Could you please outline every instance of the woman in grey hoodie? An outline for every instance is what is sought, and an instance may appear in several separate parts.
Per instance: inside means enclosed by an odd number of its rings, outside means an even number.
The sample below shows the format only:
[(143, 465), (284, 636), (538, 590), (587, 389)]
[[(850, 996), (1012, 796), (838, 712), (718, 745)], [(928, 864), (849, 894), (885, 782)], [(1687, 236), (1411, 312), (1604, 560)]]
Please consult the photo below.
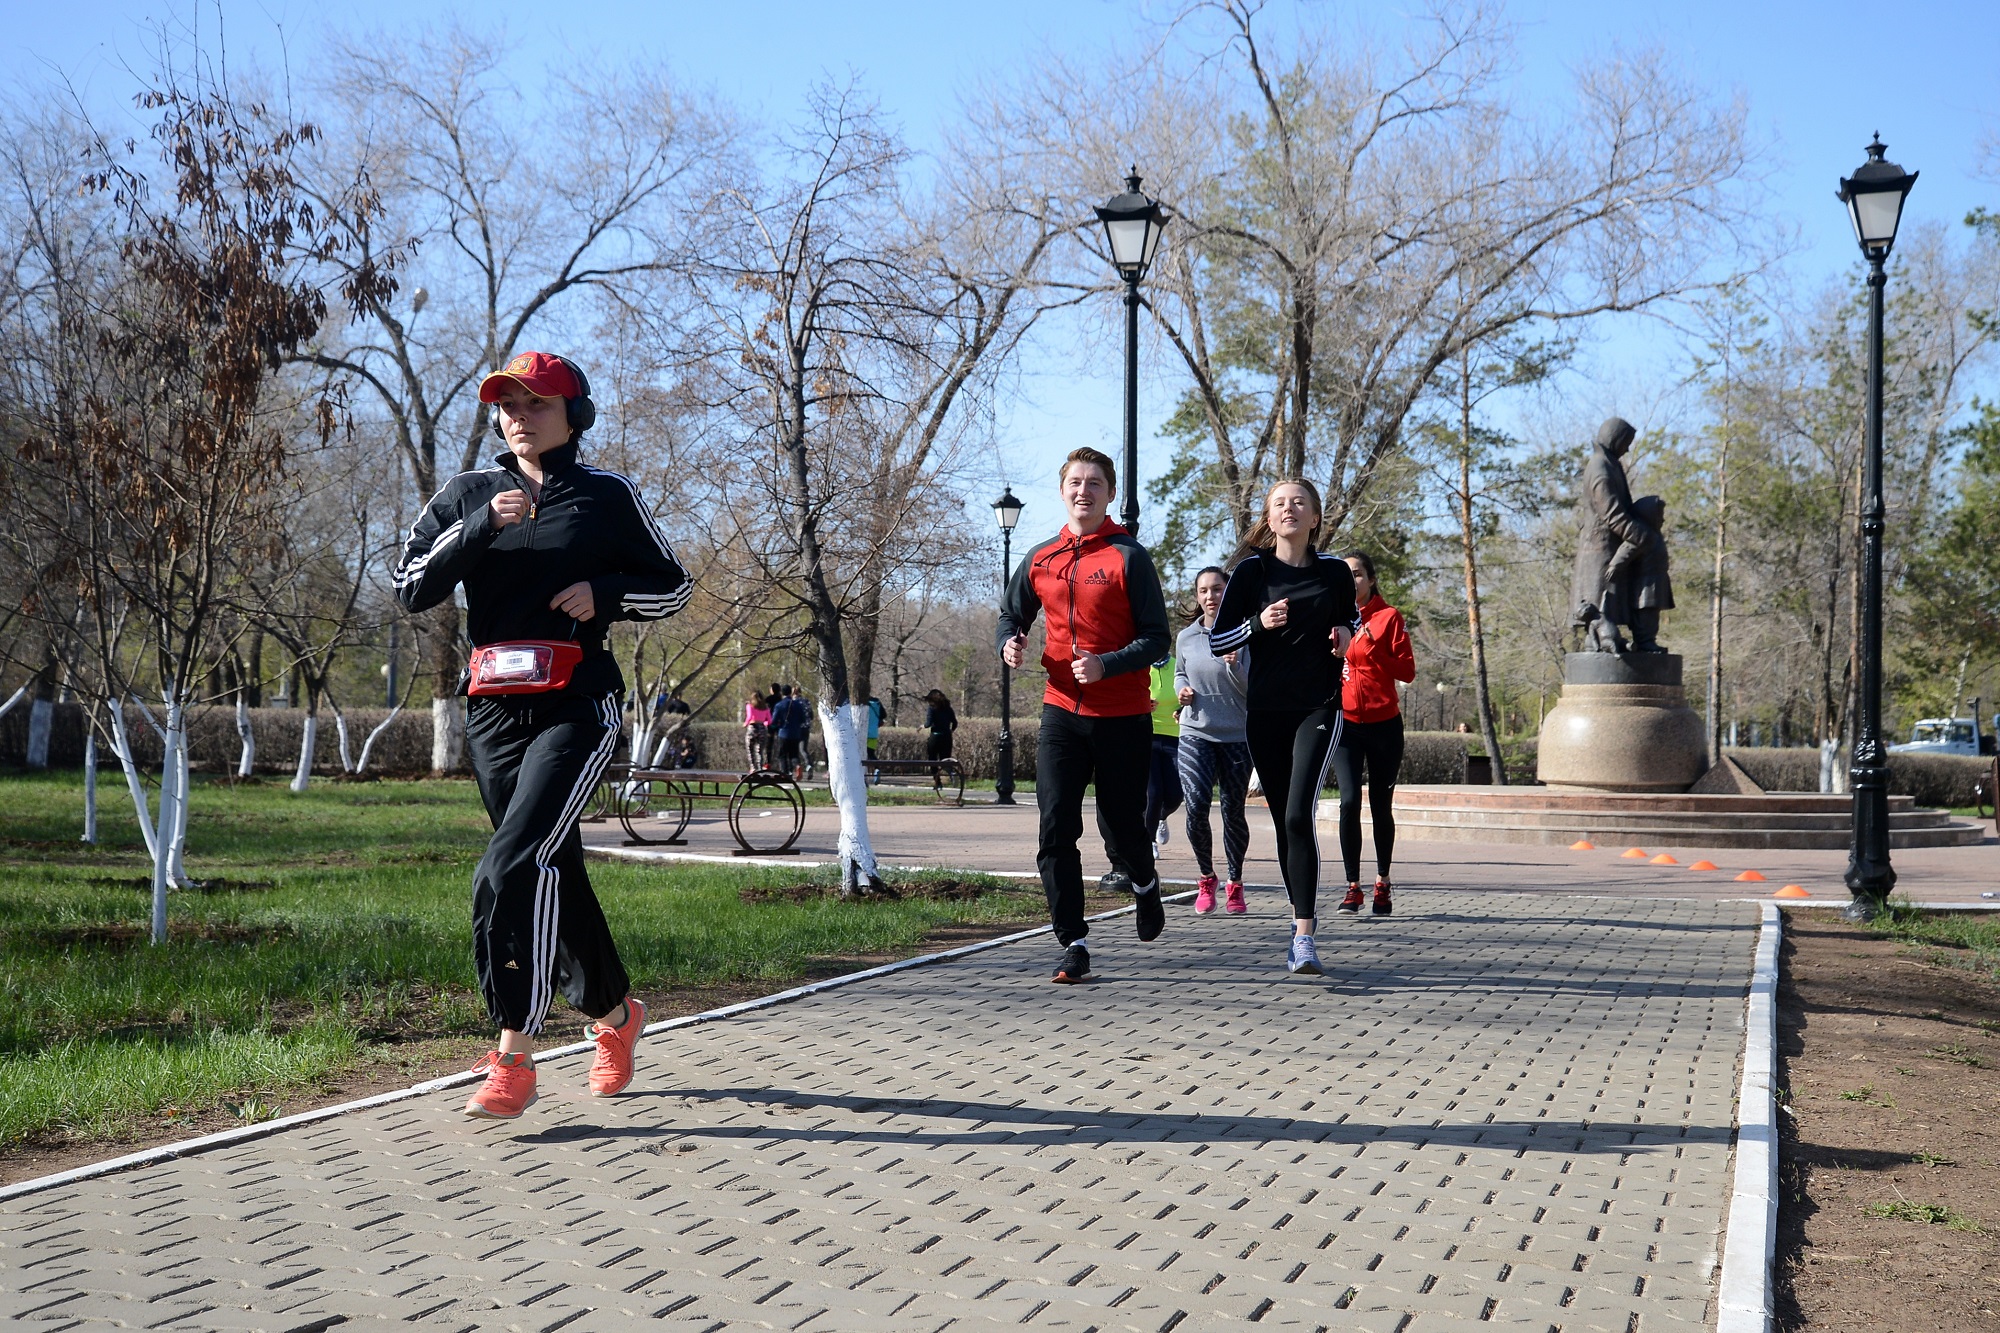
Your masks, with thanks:
[(1208, 811), (1215, 788), (1220, 780), (1227, 882), (1222, 885), (1226, 912), (1241, 915), (1246, 909), (1241, 873), (1250, 835), (1244, 804), (1252, 767), (1245, 731), (1249, 651), (1247, 647), (1218, 657), (1211, 651), (1208, 635), (1229, 580), (1226, 571), (1210, 565), (1196, 575), (1195, 599), (1201, 614), (1178, 635), (1175, 676), (1181, 728), (1177, 764), (1185, 805), (1189, 843), (1200, 870), (1195, 908), (1199, 915), (1215, 911), (1219, 884), (1214, 869)]

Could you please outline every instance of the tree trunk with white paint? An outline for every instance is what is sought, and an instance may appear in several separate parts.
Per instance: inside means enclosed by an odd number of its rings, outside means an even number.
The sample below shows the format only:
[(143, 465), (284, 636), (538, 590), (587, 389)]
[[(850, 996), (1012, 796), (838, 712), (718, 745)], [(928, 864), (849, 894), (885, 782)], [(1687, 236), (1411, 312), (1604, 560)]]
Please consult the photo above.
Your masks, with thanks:
[(97, 748), (95, 731), (91, 730), (86, 733), (84, 752), (84, 786), (85, 804), (84, 827), (81, 842), (94, 845), (97, 841)]
[(843, 894), (865, 893), (879, 887), (876, 861), (869, 834), (867, 816), (867, 788), (863, 768), (864, 746), (857, 741), (857, 735), (865, 735), (866, 704), (831, 708), (822, 701), (816, 708), (828, 751), (828, 776), (832, 794), (840, 812), (839, 854)]
[(302, 724), (300, 753), (294, 777), (288, 787), (294, 793), (306, 792), (310, 780), (316, 741), (317, 721), (316, 710), (309, 710)]
[(52, 699), (44, 697), (36, 697), (31, 704), (26, 751), (26, 767), (32, 770), (45, 770), (48, 766), (48, 758), (52, 728), (54, 703)]
[(133, 757), (129, 737), (123, 718), (124, 700), (113, 700), (110, 709), (110, 714), (114, 752), (120, 763), (135, 810), (138, 825), (145, 843), (149, 860), (156, 854), (152, 811)]
[(245, 693), (239, 689), (236, 702), (235, 726), (241, 742), (236, 774), (239, 779), (247, 779), (253, 775), (256, 749), (253, 722)]
[(355, 765), (354, 772), (358, 775), (366, 772), (374, 744), (384, 733), (402, 710), (402, 704), (398, 703), (391, 709), (386, 717), (372, 729), (364, 740), (360, 754)]
[(178, 788), (183, 766), (180, 761), (180, 750), (184, 740), (182, 732), (183, 711), (178, 701), (168, 705), (158, 819), (151, 840), (153, 870), (151, 882), (152, 909), (150, 939), (155, 946), (165, 944), (167, 934), (167, 893), (171, 882), (176, 828), (184, 828), (177, 808), (185, 796)]
[(432, 700), (433, 741), (432, 748), (432, 770), (438, 773), (455, 772), (462, 764), (465, 745), (465, 709), (460, 699), (454, 696)]

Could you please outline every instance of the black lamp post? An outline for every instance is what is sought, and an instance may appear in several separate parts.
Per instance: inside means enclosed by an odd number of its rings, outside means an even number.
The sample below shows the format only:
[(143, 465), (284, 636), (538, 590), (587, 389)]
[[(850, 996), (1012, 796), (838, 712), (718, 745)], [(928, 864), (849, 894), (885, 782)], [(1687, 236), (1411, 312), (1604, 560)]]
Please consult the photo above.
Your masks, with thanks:
[(1886, 750), (1881, 732), (1882, 632), (1882, 559), (1884, 527), (1882, 405), (1885, 262), (1894, 242), (1904, 201), (1918, 176), (1884, 160), (1885, 148), (1877, 134), (1867, 147), (1868, 159), (1851, 177), (1841, 179), (1838, 197), (1847, 205), (1855, 234), (1867, 260), (1870, 298), (1864, 475), (1861, 664), (1856, 735), (1852, 756), (1853, 840), (1845, 881), (1853, 898), (1846, 912), (1852, 919), (1863, 919), (1883, 909), (1896, 877), (1890, 861)]
[(1113, 265), (1126, 284), (1126, 344), (1124, 438), (1125, 501), (1121, 515), (1121, 524), (1136, 535), (1139, 516), (1137, 473), (1138, 426), (1137, 421), (1137, 392), (1139, 287), (1155, 255), (1168, 216), (1160, 204), (1140, 191), (1142, 180), (1134, 167), (1126, 179), (1126, 190), (1095, 210), (1104, 225)]
[[(996, 805), (1014, 805), (1014, 741), (1011, 729), (1011, 669), (1002, 658), (1000, 681), (1000, 727), (995, 785)], [(1003, 537), (1002, 597), (1011, 575), (1011, 534), (1018, 522), (1024, 504), (1007, 487), (992, 506)]]

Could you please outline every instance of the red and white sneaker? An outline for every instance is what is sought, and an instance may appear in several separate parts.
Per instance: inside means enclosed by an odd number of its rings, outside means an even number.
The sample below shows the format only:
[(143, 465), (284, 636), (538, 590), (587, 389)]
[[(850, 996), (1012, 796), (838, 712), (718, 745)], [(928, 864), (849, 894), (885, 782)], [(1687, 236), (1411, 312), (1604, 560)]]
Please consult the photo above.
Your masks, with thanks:
[(597, 1048), (588, 1077), (589, 1093), (597, 1097), (612, 1097), (625, 1090), (634, 1077), (634, 1049), (645, 1027), (646, 1007), (643, 1002), (628, 996), (625, 1002), (627, 1013), (625, 1023), (615, 1028), (600, 1022), (592, 1022), (591, 1035)]
[(1204, 875), (1199, 878), (1194, 905), (1196, 914), (1205, 915), (1213, 913), (1216, 907), (1216, 891), (1219, 883), (1214, 875)]
[(538, 1100), (536, 1088), (537, 1076), (532, 1055), (525, 1053), (504, 1054), (496, 1050), (486, 1054), (473, 1068), (473, 1073), (486, 1072), (486, 1080), (465, 1106), (464, 1114), (473, 1118), (515, 1119)]
[(1239, 881), (1231, 881), (1225, 885), (1225, 911), (1230, 914), (1244, 914), (1247, 910), (1244, 887)]
[(1358, 912), (1364, 901), (1364, 896), (1358, 884), (1350, 883), (1343, 898), (1338, 907), (1339, 911), (1352, 913)]

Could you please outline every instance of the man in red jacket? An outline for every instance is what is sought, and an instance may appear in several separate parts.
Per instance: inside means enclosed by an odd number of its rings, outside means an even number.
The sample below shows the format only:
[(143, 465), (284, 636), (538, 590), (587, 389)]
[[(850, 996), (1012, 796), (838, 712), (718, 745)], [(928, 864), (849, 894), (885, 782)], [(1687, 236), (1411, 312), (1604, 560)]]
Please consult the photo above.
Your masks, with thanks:
[(1094, 779), (1100, 823), (1134, 886), (1138, 938), (1150, 942), (1163, 930), (1164, 915), (1144, 813), (1152, 733), (1149, 667), (1171, 650), (1166, 604), (1151, 557), (1129, 532), (1106, 516), (1116, 488), (1114, 463), (1097, 449), (1080, 448), (1066, 459), (1059, 482), (1067, 520), (1061, 532), (1025, 553), (1004, 593), (997, 634), (1002, 659), (1014, 669), (1024, 662), (1027, 636), (1038, 614), (1046, 616), (1046, 644), (1041, 662), (1049, 673), (1038, 739), (1036, 791), (1040, 818), (1038, 864), (1057, 937), (1066, 952), (1052, 980), (1067, 984), (1083, 981), (1090, 970), (1079, 842), (1083, 832), (1082, 798)]

